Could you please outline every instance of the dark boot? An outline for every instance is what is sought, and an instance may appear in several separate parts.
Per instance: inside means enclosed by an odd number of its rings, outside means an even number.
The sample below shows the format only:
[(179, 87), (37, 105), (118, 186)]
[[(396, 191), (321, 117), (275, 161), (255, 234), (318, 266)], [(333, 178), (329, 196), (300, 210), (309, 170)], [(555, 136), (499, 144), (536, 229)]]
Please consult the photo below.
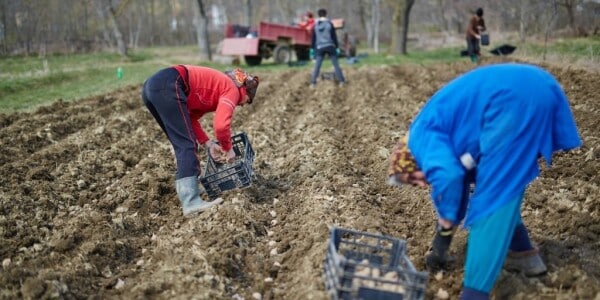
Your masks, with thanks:
[(527, 276), (537, 276), (545, 274), (547, 272), (547, 268), (539, 255), (539, 249), (532, 245), (527, 229), (524, 224), (521, 223), (516, 226), (505, 262), (504, 268), (510, 271), (518, 271)]
[(518, 252), (514, 251), (509, 251), (505, 261), (504, 268), (510, 271), (516, 271), (521, 272), (525, 275), (529, 277), (539, 276), (544, 274), (547, 272), (547, 268), (540, 256), (538, 247), (531, 250)]
[(437, 224), (436, 233), (432, 242), (432, 248), (430, 253), (426, 257), (426, 266), (430, 271), (435, 272), (441, 270), (445, 270), (449, 269), (452, 264), (456, 259), (448, 254), (449, 248), (453, 238), (454, 228), (447, 229), (443, 229), (440, 225)]

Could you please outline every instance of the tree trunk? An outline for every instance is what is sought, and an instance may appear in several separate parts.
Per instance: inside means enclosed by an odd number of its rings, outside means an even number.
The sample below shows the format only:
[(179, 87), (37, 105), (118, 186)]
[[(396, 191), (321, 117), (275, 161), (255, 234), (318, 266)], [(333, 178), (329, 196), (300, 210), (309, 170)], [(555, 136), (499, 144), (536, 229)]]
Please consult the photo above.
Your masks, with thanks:
[(554, 23), (558, 14), (558, 5), (557, 0), (553, 0), (551, 4), (552, 6), (552, 13), (549, 20), (546, 24), (545, 31), (544, 48), (543, 55), (543, 59), (545, 62), (546, 56), (548, 39), (550, 32), (554, 26)]
[(388, 0), (388, 4), (391, 5), (392, 11), (392, 17), (390, 29), (391, 38), (390, 45), (389, 54), (399, 54), (399, 37), (401, 17), (402, 13), (401, 10), (402, 4), (395, 0)]
[[(143, 17), (142, 15), (138, 15), (134, 17), (133, 17), (132, 21), (135, 22), (135, 26), (133, 23), (129, 26), (131, 27), (130, 32), (131, 30), (130, 44), (133, 49), (137, 49), (138, 48), (139, 40), (143, 26)], [(139, 3), (135, 5), (135, 11), (139, 12), (144, 10), (144, 9), (143, 5)]]
[[(116, 20), (115, 11), (112, 6), (110, 2), (106, 3), (105, 4), (105, 0), (96, 0), (96, 4), (97, 11), (102, 20), (106, 20), (113, 34), (116, 41), (119, 54), (123, 56), (127, 56), (127, 47), (124, 41), (123, 36), (119, 28)], [(104, 36), (107, 41), (112, 44), (111, 41), (110, 34), (105, 27), (103, 31)]]
[(525, 42), (526, 37), (527, 17), (529, 12), (528, 11), (528, 0), (524, 0), (520, 2), (520, 6), (519, 27), (519, 37), (521, 42)]
[(446, 11), (443, 0), (437, 0), (436, 5), (439, 16), (438, 23), (441, 23), (440, 28), (443, 32), (449, 32), (450, 30), (449, 22), (446, 20), (445, 11)]
[(380, 0), (371, 0), (371, 20), (372, 34), (373, 48), (375, 52), (375, 53), (379, 53), (379, 31), (381, 19), (380, 8)]
[(406, 55), (407, 53), (408, 32), (409, 30), (409, 18), (411, 10), (415, 2), (415, 0), (406, 0), (405, 3), (403, 15), (402, 26), (402, 33), (401, 46), (400, 53)]
[(360, 1), (359, 5), (358, 10), (359, 17), (364, 30), (365, 30), (366, 34), (367, 47), (371, 49), (373, 49), (373, 31), (371, 26), (370, 25), (370, 15), (367, 11), (366, 5), (367, 7), (367, 5), (364, 1)]
[(7, 36), (7, 19), (6, 17), (7, 13), (6, 14), (7, 9), (6, 4), (3, 0), (0, 4), (1, 20), (2, 22), (0, 30), (1, 31), (0, 36), (0, 45), (2, 45), (2, 48), (0, 52), (1, 55), (5, 55), (8, 51), (8, 47), (7, 46), (8, 42), (6, 42)]
[(392, 6), (393, 10), (392, 23), (391, 29), (392, 37), (390, 49), (392, 54), (406, 54), (406, 47), (408, 32), (408, 26), (410, 11), (411, 10), (415, 0), (408, 0), (398, 1), (390, 0), (388, 3)]
[(569, 26), (570, 31), (574, 34), (576, 33), (575, 22), (574, 11), (575, 7), (579, 4), (579, 0), (564, 0), (558, 3), (566, 8)]
[(109, 23), (112, 29), (114, 37), (115, 37), (117, 43), (118, 53), (122, 56), (127, 56), (127, 46), (124, 40), (123, 36), (116, 20), (116, 13), (112, 6), (110, 6), (109, 9), (108, 20), (109, 18)]
[(102, 23), (102, 35), (105, 46), (109, 47), (111, 49), (115, 48), (114, 47), (113, 41), (112, 41), (106, 20), (104, 11), (102, 9), (98, 8), (97, 10), (100, 15)]
[(156, 34), (155, 25), (155, 2), (156, 1), (152, 0), (150, 2), (150, 27), (151, 31), (150, 44), (152, 46), (154, 46), (156, 40), (155, 38)]
[(207, 18), (202, 0), (197, 0), (198, 6), (198, 13), (196, 17), (196, 29), (198, 46), (200, 50), (200, 55), (201, 59), (211, 61), (212, 59), (212, 55), (210, 45), (209, 35), (208, 28), (208, 18)]

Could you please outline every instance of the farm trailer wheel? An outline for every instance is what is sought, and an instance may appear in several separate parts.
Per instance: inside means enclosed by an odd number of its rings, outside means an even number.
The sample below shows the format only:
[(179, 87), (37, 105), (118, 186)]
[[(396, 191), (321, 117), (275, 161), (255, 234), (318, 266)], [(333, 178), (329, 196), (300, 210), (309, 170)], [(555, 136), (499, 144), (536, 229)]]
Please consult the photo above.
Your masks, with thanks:
[(287, 63), (291, 62), (292, 58), (292, 53), (290, 47), (286, 44), (280, 44), (275, 47), (275, 48), (273, 52), (274, 60), (277, 63)]

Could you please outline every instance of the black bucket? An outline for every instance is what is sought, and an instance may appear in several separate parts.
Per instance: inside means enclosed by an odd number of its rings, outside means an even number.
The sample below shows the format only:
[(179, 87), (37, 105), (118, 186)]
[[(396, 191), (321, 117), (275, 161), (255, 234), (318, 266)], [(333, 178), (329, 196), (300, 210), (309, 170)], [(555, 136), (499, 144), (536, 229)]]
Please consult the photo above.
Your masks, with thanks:
[(489, 34), (485, 32), (480, 34), (481, 40), (480, 38), (481, 44), (481, 45), (485, 46), (489, 45)]

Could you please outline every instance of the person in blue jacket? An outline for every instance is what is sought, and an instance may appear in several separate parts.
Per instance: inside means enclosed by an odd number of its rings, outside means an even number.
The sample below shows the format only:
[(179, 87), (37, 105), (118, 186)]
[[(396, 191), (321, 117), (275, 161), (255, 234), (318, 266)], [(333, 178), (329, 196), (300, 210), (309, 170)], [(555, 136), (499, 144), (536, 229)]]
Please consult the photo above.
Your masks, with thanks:
[(327, 17), (327, 11), (324, 9), (319, 9), (318, 12), (319, 17), (313, 29), (311, 48), (311, 53), (316, 57), (316, 62), (312, 74), (310, 84), (310, 89), (315, 87), (322, 63), (325, 55), (329, 56), (334, 67), (335, 76), (340, 86), (344, 86), (346, 82), (345, 78), (341, 69), (337, 58), (340, 53), (337, 36), (334, 25)]
[(521, 219), (520, 208), (527, 185), (539, 175), (538, 157), (551, 166), (553, 152), (573, 149), (582, 145), (566, 96), (559, 84), (551, 74), (537, 66), (513, 63), (506, 63), (476, 68), (454, 79), (433, 95), (410, 125), (408, 135), (397, 144), (392, 153), (388, 174), (391, 185), (410, 184), (417, 186), (431, 186), (431, 197), (438, 216), (437, 232), (433, 240), (432, 251), (426, 258), (427, 267), (445, 262), (454, 229), (462, 222), (469, 231), (461, 299), (487, 299), (503, 266), (534, 276), (544, 274), (547, 270)]

